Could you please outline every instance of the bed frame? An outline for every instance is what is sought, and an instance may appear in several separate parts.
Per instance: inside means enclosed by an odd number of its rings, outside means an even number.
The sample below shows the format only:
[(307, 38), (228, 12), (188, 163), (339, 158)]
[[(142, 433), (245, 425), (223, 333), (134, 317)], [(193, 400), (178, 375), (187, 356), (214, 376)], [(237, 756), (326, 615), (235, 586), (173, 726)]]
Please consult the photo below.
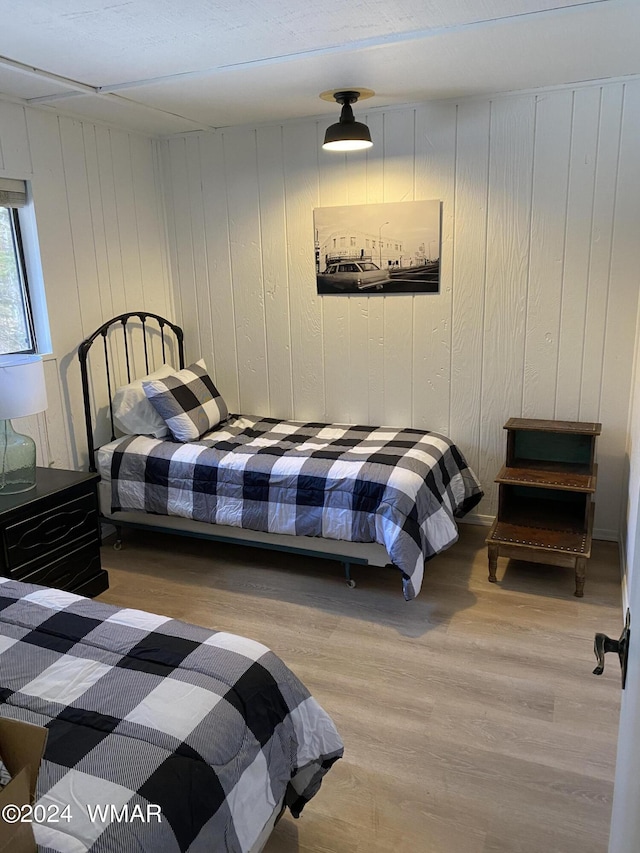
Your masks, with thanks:
[[(113, 416), (112, 399), (116, 388), (124, 382), (115, 377), (114, 362), (115, 355), (124, 380), (123, 364), (126, 368), (126, 383), (136, 378), (132, 371), (135, 363), (144, 361), (144, 375), (154, 368), (152, 345), (165, 363), (168, 350), (177, 355), (179, 368), (185, 368), (183, 328), (156, 314), (138, 311), (119, 315), (106, 322), (80, 344), (78, 351), (81, 374), (89, 464), (89, 470), (96, 473), (96, 405), (92, 406), (92, 396), (97, 400), (107, 399), (112, 442), (116, 437)], [(113, 546), (117, 551), (122, 548), (122, 528), (129, 528), (168, 533), (232, 544), (237, 544), (338, 561), (343, 565), (347, 586), (353, 588), (357, 585), (351, 575), (351, 564), (385, 566), (394, 568), (383, 546), (373, 543), (360, 543), (303, 536), (297, 537), (212, 524), (176, 517), (140, 512), (109, 513), (110, 497), (102, 491), (100, 521), (115, 526), (117, 537)], [(89, 355), (92, 346), (102, 337), (102, 356), (94, 352), (104, 370), (104, 388), (90, 373)], [(137, 331), (139, 341), (136, 349), (132, 338)], [(288, 539), (300, 544), (290, 545)]]
[[(183, 331), (180, 327), (159, 315), (147, 312), (132, 312), (119, 315), (106, 322), (80, 344), (78, 350), (80, 364), (89, 464), (89, 471), (96, 472), (94, 432), (94, 417), (91, 405), (91, 392), (88, 363), (89, 351), (98, 338), (102, 337), (110, 424), (111, 428), (111, 442), (116, 438), (114, 425), (112, 401), (114, 392), (120, 383), (116, 380), (112, 388), (113, 366), (109, 353), (109, 347), (121, 345), (126, 367), (127, 382), (132, 382), (132, 363), (134, 356), (131, 335), (134, 327), (141, 328), (142, 334), (145, 369), (145, 375), (150, 372), (149, 339), (156, 327), (149, 328), (148, 324), (149, 318), (157, 323), (163, 363), (166, 361), (166, 355), (172, 332), (177, 348), (179, 368), (184, 368), (184, 338)], [(116, 332), (119, 326), (122, 330), (121, 343)]]

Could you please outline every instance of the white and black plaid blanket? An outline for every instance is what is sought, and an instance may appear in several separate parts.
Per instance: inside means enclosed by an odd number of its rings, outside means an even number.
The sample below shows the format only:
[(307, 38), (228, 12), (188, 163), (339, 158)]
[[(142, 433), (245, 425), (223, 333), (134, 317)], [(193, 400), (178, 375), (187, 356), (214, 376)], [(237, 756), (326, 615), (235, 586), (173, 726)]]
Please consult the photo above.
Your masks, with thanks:
[(137, 610), (121, 609), (66, 592), (0, 579), (0, 715), (48, 727), (48, 740), (38, 779), (34, 829), (40, 853), (122, 853), (126, 851), (240, 853), (250, 850), (283, 795), (295, 817), (319, 788), (323, 775), (342, 754), (342, 743), (331, 720), (296, 677), (273, 652), (257, 642), (231, 634), (209, 630)]
[(483, 497), (481, 487), (458, 448), (443, 435), (415, 430), (286, 421), (245, 416), (234, 416), (196, 443), (183, 444), (141, 436), (128, 436), (104, 447), (98, 457), (111, 462), (112, 510), (138, 510), (276, 533), (311, 536), (381, 544), (402, 573), (405, 599), (410, 600), (420, 591), (425, 561), (457, 541), (456, 519), (473, 507)]

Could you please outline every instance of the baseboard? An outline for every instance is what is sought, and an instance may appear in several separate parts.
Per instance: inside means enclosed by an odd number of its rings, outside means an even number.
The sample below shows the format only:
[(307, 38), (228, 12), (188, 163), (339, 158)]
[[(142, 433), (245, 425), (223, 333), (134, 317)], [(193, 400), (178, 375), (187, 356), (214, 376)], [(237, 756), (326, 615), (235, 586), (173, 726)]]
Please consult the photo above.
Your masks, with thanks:
[(596, 539), (608, 541), (612, 541), (618, 543), (620, 542), (620, 535), (619, 531), (609, 529), (601, 528), (594, 528), (593, 533), (593, 538)]
[(464, 518), (458, 519), (458, 523), (465, 523), (483, 526), (491, 526), (495, 517), (471, 512), (464, 516)]

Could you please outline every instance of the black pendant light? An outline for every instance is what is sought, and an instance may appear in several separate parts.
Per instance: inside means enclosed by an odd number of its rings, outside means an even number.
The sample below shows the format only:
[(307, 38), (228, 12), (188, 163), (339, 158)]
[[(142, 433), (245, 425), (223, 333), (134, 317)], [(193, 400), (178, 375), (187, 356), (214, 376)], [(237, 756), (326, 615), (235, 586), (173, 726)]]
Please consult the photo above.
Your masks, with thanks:
[(331, 125), (327, 128), (323, 145), (323, 149), (331, 151), (338, 151), (345, 152), (366, 149), (373, 145), (368, 127), (364, 124), (355, 120), (351, 106), (361, 97), (369, 97), (374, 94), (369, 90), (360, 91), (350, 90), (341, 90), (329, 93), (324, 93), (320, 97), (327, 99), (326, 95), (331, 94), (337, 103), (342, 104), (342, 109), (339, 122)]

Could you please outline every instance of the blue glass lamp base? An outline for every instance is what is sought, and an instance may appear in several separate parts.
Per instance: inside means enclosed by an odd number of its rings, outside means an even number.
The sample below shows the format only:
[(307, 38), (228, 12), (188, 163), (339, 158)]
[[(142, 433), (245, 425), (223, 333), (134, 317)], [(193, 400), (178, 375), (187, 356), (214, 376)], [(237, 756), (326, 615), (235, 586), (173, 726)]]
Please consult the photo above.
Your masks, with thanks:
[(20, 493), (34, 488), (36, 484), (36, 449), (35, 442), (28, 436), (23, 435), (14, 431), (10, 420), (0, 420), (0, 495)]

